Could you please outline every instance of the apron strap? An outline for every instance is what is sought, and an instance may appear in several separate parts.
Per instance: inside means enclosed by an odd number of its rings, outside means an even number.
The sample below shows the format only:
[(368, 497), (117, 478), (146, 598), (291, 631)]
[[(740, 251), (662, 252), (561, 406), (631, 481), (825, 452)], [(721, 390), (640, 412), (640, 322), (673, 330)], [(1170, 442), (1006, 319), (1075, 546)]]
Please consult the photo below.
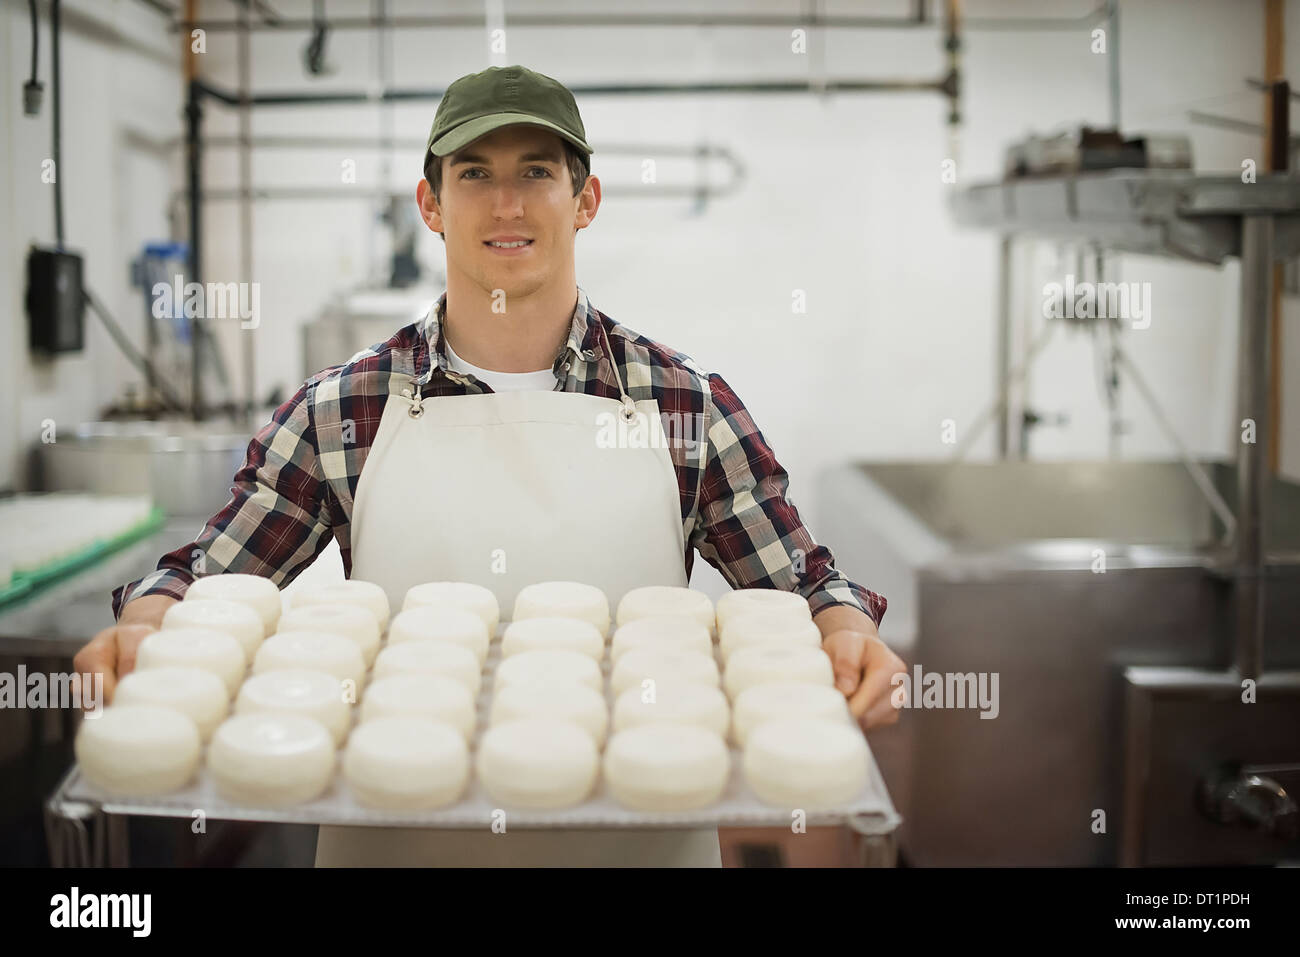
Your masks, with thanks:
[(597, 320), (605, 347), (606, 358), (609, 363), (619, 388), (620, 397), (623, 407), (621, 413), (625, 421), (631, 422), (636, 414), (635, 403), (625, 389), (622, 377), (619, 372), (617, 363), (614, 358), (604, 325)]

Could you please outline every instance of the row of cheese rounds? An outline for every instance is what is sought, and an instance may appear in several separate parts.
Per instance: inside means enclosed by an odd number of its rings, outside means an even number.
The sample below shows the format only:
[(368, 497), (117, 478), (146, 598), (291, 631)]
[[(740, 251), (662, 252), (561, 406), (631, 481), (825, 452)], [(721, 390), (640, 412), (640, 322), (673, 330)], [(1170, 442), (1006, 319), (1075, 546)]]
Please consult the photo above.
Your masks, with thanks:
[[(408, 613), (391, 619), (387, 595), (374, 583), (352, 581), (298, 591), (290, 611), (281, 615), (282, 596), (272, 581), (256, 576), (231, 574), (200, 578), (165, 615), (161, 630), (147, 637), (138, 648), (136, 670), (120, 681), (113, 706), (84, 724), (77, 741), (77, 758), (87, 778), (116, 793), (151, 795), (187, 785), (197, 769), (201, 743), (209, 742), (207, 763), (221, 792), (230, 800), (259, 805), (293, 804), (316, 798), (328, 785), (335, 771), (336, 749), (352, 732), (353, 704), (370, 671), (360, 720), (381, 730), (355, 734), (343, 768), (355, 767), (364, 790), (367, 763), (407, 741), (448, 754), (436, 779), (455, 774), (456, 751), (474, 731), (473, 695), (477, 692), (489, 627), (496, 627), (496, 602), (489, 591), (471, 586), (423, 586), (407, 596)], [(449, 592), (470, 597), (449, 613), (470, 618), (481, 640), (474, 651), (442, 641), (414, 641), (380, 650), (383, 631), (392, 639), (424, 638), (418, 623), (421, 601)], [(397, 786), (425, 787), (397, 767)], [(460, 608), (483, 606), (482, 593), (492, 600), (482, 618)], [(411, 716), (424, 705), (439, 721)], [(367, 803), (385, 804), (383, 793)]]
[[(717, 802), (727, 786), (732, 762), (724, 739), (728, 732), (745, 751), (743, 764), (747, 779), (761, 799), (784, 806), (829, 806), (856, 797), (865, 782), (865, 743), (849, 721), (845, 698), (831, 686), (832, 673), (806, 602), (798, 596), (771, 592), (733, 592), (714, 610), (707, 596), (684, 589), (649, 587), (630, 592), (621, 603), (610, 651), (609, 691), (614, 700), (612, 737), (605, 743), (606, 718), (600, 673), (583, 656), (600, 660), (605, 650), (599, 635), (583, 636), (580, 620), (550, 618), (546, 639), (556, 651), (527, 653), (534, 684), (504, 684), (493, 701), (493, 722), (479, 747), (479, 774), (490, 793), (510, 803), (534, 807), (569, 807), (589, 796), (601, 769), (610, 794), (624, 806), (655, 812), (695, 810)], [(529, 720), (502, 727), (494, 719), (508, 699), (511, 713), (524, 713)], [(496, 672), (508, 679), (523, 659), (507, 657)], [(602, 620), (599, 594), (593, 595), (588, 620)], [(508, 628), (501, 649), (508, 656), (512, 646)], [(717, 657), (726, 663), (726, 681), (720, 681)], [(711, 636), (720, 634), (716, 657)], [(749, 600), (760, 606), (746, 614)], [(734, 716), (726, 694), (735, 698)]]
[[(279, 591), (266, 578), (226, 574), (200, 579), (140, 648), (138, 671), (122, 681), (114, 707), (82, 729), (77, 754), (88, 777), (117, 792), (152, 793), (186, 785), (197, 766), (199, 742), (214, 734), (208, 762), (221, 790), (234, 800), (256, 804), (296, 803), (319, 795), (333, 775), (335, 747), (348, 736), (355, 697), (371, 664), (374, 672), (343, 762), (345, 775), (364, 804), (392, 807), (438, 806), (463, 793), (481, 668), (499, 613), (491, 591), (464, 583), (431, 583), (413, 588), (391, 623), (385, 592), (369, 582), (349, 582), (298, 593), (292, 610), (279, 619)], [(733, 736), (745, 747), (749, 730), (774, 714), (810, 715), (833, 723), (782, 737), (772, 730), (768, 746), (746, 746), (745, 770), (760, 797), (782, 805), (802, 796), (837, 801), (861, 787), (862, 737), (847, 727), (845, 701), (829, 686), (829, 663), (819, 649), (798, 647), (815, 630), (801, 597), (764, 590), (732, 592), (713, 609), (706, 595), (687, 590), (654, 586), (630, 592), (619, 605), (613, 646), (614, 736), (606, 755), (606, 776), (616, 797), (632, 806), (663, 811), (712, 803), (726, 782), (728, 757), (721, 738), (730, 722), (713, 660), (702, 653), (716, 629), (727, 662), (727, 691), (737, 697)], [(478, 772), (493, 797), (519, 805), (552, 807), (579, 802), (590, 792), (607, 724), (599, 668), (610, 618), (604, 593), (579, 583), (542, 583), (522, 590), (505, 636), (489, 730), (479, 747)], [(842, 778), (833, 797), (818, 767), (805, 768), (803, 793), (790, 793), (792, 761), (816, 764), (820, 752), (831, 777)], [(157, 713), (160, 706), (188, 715), (192, 728)], [(663, 677), (662, 696), (644, 695), (644, 681)], [(791, 675), (811, 684), (758, 685)], [(236, 694), (235, 717), (225, 720), (228, 694)], [(250, 656), (255, 675), (240, 685)], [(388, 629), (388, 646), (380, 653), (380, 632)], [(678, 621), (649, 624), (661, 613)], [(770, 640), (797, 637), (778, 649)], [(586, 700), (569, 685), (589, 688)]]

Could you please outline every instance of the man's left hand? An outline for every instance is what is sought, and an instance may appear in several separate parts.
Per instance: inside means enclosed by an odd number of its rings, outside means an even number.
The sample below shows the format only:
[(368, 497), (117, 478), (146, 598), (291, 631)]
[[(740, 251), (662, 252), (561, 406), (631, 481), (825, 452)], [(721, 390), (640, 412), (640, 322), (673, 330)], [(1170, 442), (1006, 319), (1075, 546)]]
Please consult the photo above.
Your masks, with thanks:
[(904, 662), (872, 631), (853, 629), (841, 629), (824, 636), (822, 648), (832, 660), (837, 688), (846, 695), (851, 713), (865, 730), (895, 724), (899, 719), (899, 711), (890, 700), (894, 689), (890, 682), (895, 674), (907, 672)]

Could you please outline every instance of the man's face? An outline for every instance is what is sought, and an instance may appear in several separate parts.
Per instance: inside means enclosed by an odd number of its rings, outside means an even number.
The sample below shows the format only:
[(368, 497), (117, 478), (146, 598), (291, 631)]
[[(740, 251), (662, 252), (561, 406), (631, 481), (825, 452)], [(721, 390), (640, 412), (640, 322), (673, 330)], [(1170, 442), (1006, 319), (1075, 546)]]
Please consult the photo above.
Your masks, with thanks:
[(515, 125), (499, 128), (440, 161), (442, 165), (441, 197), (435, 199), (426, 181), (421, 180), (418, 196), (424, 218), (432, 230), (445, 234), (448, 272), (459, 271), (488, 293), (504, 289), (506, 298), (527, 296), (558, 277), (569, 275), (573, 268), (575, 230), (590, 224), (599, 203), (599, 188), (593, 176), (579, 195), (574, 196), (560, 136), (538, 127)]

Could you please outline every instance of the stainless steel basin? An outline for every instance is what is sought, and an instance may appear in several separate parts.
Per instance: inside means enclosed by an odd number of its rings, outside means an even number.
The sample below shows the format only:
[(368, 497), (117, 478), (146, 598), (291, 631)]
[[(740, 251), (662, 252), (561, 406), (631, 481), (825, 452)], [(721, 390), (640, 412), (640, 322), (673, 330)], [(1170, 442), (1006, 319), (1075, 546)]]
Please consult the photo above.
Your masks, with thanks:
[[(1122, 786), (1123, 668), (1133, 665), (1227, 668), (1232, 660), (1232, 587), (1227, 551), (1217, 544), (1224, 529), (1180, 463), (1017, 462), (962, 464), (904, 462), (847, 466), (822, 475), (819, 486), (818, 536), (835, 552), (840, 570), (890, 600), (881, 633), (912, 667), (941, 674), (997, 673), (1000, 700), (997, 718), (985, 719), (974, 708), (908, 708), (896, 726), (870, 734), (871, 743), (904, 822), (899, 840), (906, 857), (921, 865), (1079, 865), (1116, 863)], [(1300, 485), (1274, 480), (1267, 495), (1264, 669), (1300, 666)], [(1235, 467), (1207, 461), (1210, 478), (1230, 507), (1235, 501)], [(1110, 825), (1100, 834), (1092, 826), (1097, 810), (1108, 812)]]
[(34, 488), (46, 491), (72, 490), (104, 493), (149, 494), (168, 515), (209, 517), (229, 501), (232, 478), (242, 464), (252, 434), (232, 430), (229, 426), (174, 422), (99, 422), (80, 425), (72, 434), (56, 433), (56, 441), (34, 447)]

